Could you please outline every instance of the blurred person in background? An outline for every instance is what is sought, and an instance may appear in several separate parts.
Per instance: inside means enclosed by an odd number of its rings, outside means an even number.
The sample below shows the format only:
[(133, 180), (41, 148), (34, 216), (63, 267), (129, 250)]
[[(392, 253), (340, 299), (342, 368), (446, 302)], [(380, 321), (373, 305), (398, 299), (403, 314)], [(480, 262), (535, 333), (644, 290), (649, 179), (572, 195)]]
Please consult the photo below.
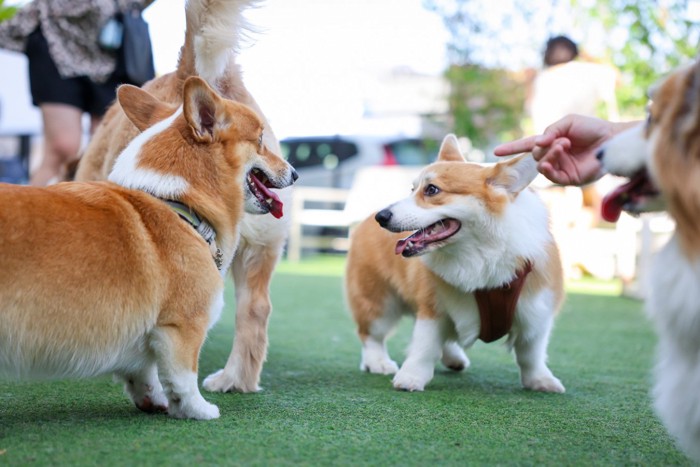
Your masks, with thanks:
[[(615, 90), (618, 79), (618, 71), (610, 66), (583, 60), (577, 44), (568, 37), (560, 35), (548, 39), (543, 55), (543, 67), (533, 79), (526, 101), (526, 111), (531, 123), (531, 131), (535, 134), (542, 134), (548, 126), (571, 114), (601, 118), (614, 121), (619, 118)], [(584, 236), (589, 229), (598, 225), (601, 221), (600, 208), (604, 189), (592, 183), (581, 187), (565, 186), (553, 187), (546, 183), (541, 187), (547, 188), (543, 193), (552, 213), (552, 226), (558, 241), (562, 247), (562, 256), (567, 274), (577, 276), (582, 272), (600, 276), (609, 276), (608, 267), (590, 259), (587, 254), (576, 247), (579, 237)]]
[[(547, 41), (543, 56), (543, 68), (534, 79), (526, 105), (527, 112), (531, 120), (533, 134), (541, 134), (551, 124), (570, 114), (577, 114), (615, 121), (619, 119), (615, 90), (618, 79), (618, 71), (613, 67), (579, 59), (579, 50), (577, 44), (568, 37), (560, 35), (551, 38)], [(598, 224), (601, 195), (595, 185), (582, 188), (583, 206), (587, 209), (588, 223), (592, 226)]]
[(526, 108), (532, 121), (532, 131), (536, 134), (540, 134), (551, 124), (569, 114), (575, 113), (581, 115), (598, 117), (613, 121), (619, 120), (615, 90), (618, 77), (617, 70), (613, 67), (588, 61), (578, 60), (579, 52), (578, 45), (566, 36), (555, 36), (547, 41), (543, 57), (543, 68), (534, 79)]
[(30, 87), (33, 104), (40, 109), (43, 125), (43, 156), (39, 166), (30, 176), (30, 185), (42, 186), (64, 179), (67, 166), (78, 161), (82, 140), (82, 115), (87, 112), (90, 117), (90, 134), (92, 134), (116, 96), (116, 86), (126, 81), (115, 72), (117, 65), (117, 55), (115, 51), (103, 50), (97, 42), (101, 28), (118, 10), (137, 3), (142, 9), (151, 4), (154, 0), (34, 0), (23, 7), (10, 19), (0, 23), (0, 47), (25, 54), (28, 58)]

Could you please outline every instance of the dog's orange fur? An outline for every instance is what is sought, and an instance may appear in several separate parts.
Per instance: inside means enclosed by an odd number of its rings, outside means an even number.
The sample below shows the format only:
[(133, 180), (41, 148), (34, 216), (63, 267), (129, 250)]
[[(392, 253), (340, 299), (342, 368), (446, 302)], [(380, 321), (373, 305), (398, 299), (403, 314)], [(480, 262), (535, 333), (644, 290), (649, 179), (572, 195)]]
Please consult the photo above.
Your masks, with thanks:
[[(687, 96), (699, 82), (700, 67), (696, 65), (685, 72), (673, 73), (654, 93), (654, 97), (649, 109), (651, 124), (647, 131), (657, 128), (664, 128), (658, 134), (657, 147), (669, 148), (669, 153), (657, 152), (658, 158), (655, 168), (656, 182), (662, 190), (666, 199), (668, 211), (677, 222), (676, 232), (684, 252), (690, 257), (695, 259), (700, 258), (700, 202), (700, 170), (694, 169), (700, 162), (700, 117), (699, 103), (688, 104)], [(696, 114), (687, 115), (689, 105), (694, 105)]]
[[(288, 231), (287, 219), (275, 220), (269, 216), (252, 218), (245, 217), (242, 228), (240, 245), (231, 269), (236, 289), (236, 323), (233, 347), (225, 368), (205, 379), (204, 388), (213, 391), (230, 391), (253, 392), (259, 390), (260, 376), (267, 352), (267, 326), (272, 307), (269, 295), (269, 288), (274, 268), (281, 255)], [(231, 36), (242, 33), (237, 30), (216, 31), (220, 24), (231, 18), (222, 18), (223, 15), (240, 15), (235, 10), (245, 8), (250, 1), (189, 0), (186, 7), (187, 21), (185, 37), (176, 71), (161, 76), (145, 84), (144, 88), (164, 102), (178, 104), (182, 102), (182, 84), (188, 77), (197, 75), (195, 41), (199, 34), (206, 35), (208, 43), (219, 40), (223, 42), (233, 39), (217, 37), (217, 33)], [(116, 156), (138, 132), (121, 111), (116, 102), (109, 110), (86, 150), (77, 171), (76, 180), (105, 180), (113, 165)], [(279, 144), (257, 103), (244, 85), (238, 65), (233, 62), (234, 49), (225, 51), (232, 58), (221, 74), (210, 82), (224, 97), (244, 104), (255, 110), (265, 124), (264, 142), (275, 154), (280, 154)]]
[[(197, 359), (207, 331), (217, 317), (222, 307), (223, 278), (216, 266), (209, 245), (163, 201), (147, 192), (124, 188), (111, 182), (69, 182), (43, 188), (0, 185), (0, 254), (3, 259), (0, 282), (0, 374), (20, 378), (83, 377), (113, 372), (126, 382), (126, 390), (138, 407), (144, 410), (166, 410), (175, 417), (217, 418), (219, 409), (203, 400), (197, 389)], [(184, 86), (187, 105), (169, 126), (153, 135), (139, 147), (136, 170), (151, 169), (166, 175), (180, 175), (188, 184), (179, 200), (208, 221), (216, 233), (215, 241), (225, 260), (232, 261), (238, 241), (239, 224), (244, 212), (244, 180), (248, 166), (254, 163), (264, 167), (272, 174), (282, 174), (291, 184), (291, 167), (257, 142), (264, 124), (251, 108), (219, 97), (200, 78), (190, 78)], [(133, 85), (119, 88), (120, 106), (140, 131), (174, 114), (177, 108), (161, 102)], [(202, 121), (201, 115), (216, 115), (216, 121)]]

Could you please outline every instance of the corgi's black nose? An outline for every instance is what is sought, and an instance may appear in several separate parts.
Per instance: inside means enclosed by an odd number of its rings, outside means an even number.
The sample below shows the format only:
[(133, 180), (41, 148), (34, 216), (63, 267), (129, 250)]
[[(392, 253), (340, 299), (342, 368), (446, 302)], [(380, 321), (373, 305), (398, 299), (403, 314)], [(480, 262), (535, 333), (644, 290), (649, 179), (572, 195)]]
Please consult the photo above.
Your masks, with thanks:
[(384, 209), (380, 211), (375, 215), (375, 219), (382, 227), (386, 227), (389, 222), (390, 221), (392, 216), (392, 212), (388, 209)]
[(604, 152), (605, 152), (603, 148), (600, 148), (596, 154), (596, 157), (598, 161), (602, 161), (602, 160), (604, 156)]
[(293, 181), (296, 181), (299, 177), (298, 172), (297, 174), (296, 170), (292, 169), (292, 177)]

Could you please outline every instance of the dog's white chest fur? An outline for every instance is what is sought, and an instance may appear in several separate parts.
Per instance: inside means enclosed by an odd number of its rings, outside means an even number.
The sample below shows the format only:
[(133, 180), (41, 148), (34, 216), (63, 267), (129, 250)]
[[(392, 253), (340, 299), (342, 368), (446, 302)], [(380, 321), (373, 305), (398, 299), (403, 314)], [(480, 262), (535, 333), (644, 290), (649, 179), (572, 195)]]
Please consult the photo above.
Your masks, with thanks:
[(700, 349), (700, 288), (700, 261), (690, 261), (681, 250), (677, 239), (675, 235), (662, 250), (656, 255), (650, 277), (651, 281), (649, 285), (650, 295), (647, 304), (647, 311), (661, 333), (671, 332), (678, 341), (678, 345), (689, 346), (688, 350), (697, 353)]
[(677, 437), (688, 453), (695, 458), (700, 459), (700, 410), (700, 319), (700, 262), (689, 260), (681, 249), (675, 235), (669, 242), (656, 256), (650, 277), (649, 298), (646, 305), (648, 313), (655, 325), (659, 338), (654, 391), (656, 409), (663, 419), (671, 434)]

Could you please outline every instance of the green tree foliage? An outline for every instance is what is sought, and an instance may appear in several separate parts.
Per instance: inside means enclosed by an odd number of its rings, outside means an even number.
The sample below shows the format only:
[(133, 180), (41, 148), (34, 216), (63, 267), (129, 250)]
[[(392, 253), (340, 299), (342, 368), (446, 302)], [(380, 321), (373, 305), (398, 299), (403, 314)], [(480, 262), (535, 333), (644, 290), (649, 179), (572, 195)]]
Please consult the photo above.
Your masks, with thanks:
[[(700, 37), (700, 22), (691, 20), (688, 12), (689, 0), (505, 0), (496, 3), (477, 0), (424, 0), (424, 6), (440, 15), (451, 35), (448, 51), (451, 64), (445, 74), (451, 86), (450, 104), (454, 119), (454, 131), (471, 138), (474, 143), (481, 146), (518, 135), (520, 121), (524, 118), (524, 105), (527, 82), (526, 75), (514, 71), (541, 66), (542, 48), (548, 37), (563, 33), (585, 39), (594, 31), (604, 47), (596, 52), (597, 58), (610, 62), (620, 70), (621, 80), (617, 95), (621, 114), (630, 117), (641, 116), (647, 100), (647, 88), (663, 75), (681, 64), (690, 62), (697, 54)], [(473, 102), (484, 103), (474, 107)]]
[(0, 0), (0, 22), (6, 20), (10, 18), (16, 13), (17, 9), (17, 7), (13, 6), (6, 6), (5, 4), (5, 0)]
[(523, 111), (526, 89), (524, 75), (501, 69), (484, 67), (476, 65), (464, 64), (451, 66), (445, 74), (451, 86), (449, 104), (453, 118), (453, 131), (460, 136), (467, 136), (476, 147), (483, 147), (497, 139), (507, 139), (519, 136), (518, 130)]
[[(700, 37), (700, 22), (689, 20), (688, 15), (688, 0), (596, 0), (585, 2), (578, 0), (571, 0), (573, 8), (582, 10), (590, 19), (601, 23), (609, 39), (609, 53), (612, 61), (622, 72), (624, 81), (618, 92), (618, 100), (623, 114), (639, 114), (646, 104), (648, 88), (663, 75), (681, 65), (689, 62), (697, 56)], [(582, 4), (591, 4), (587, 8)]]

